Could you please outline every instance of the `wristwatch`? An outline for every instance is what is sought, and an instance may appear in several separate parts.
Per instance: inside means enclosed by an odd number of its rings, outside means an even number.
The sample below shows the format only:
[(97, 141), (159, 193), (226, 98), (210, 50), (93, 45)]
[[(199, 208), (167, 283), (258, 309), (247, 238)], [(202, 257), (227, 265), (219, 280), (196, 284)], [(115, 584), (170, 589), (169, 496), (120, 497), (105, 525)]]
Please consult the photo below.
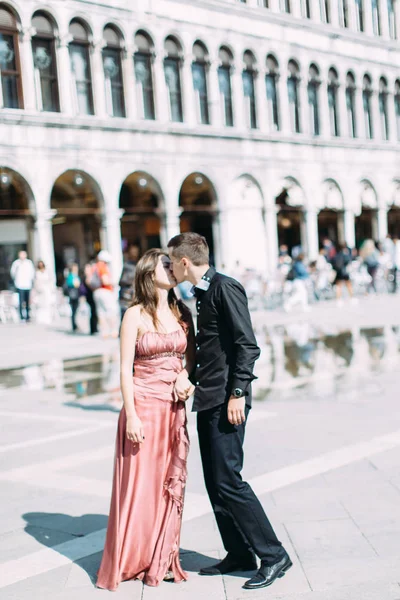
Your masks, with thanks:
[(236, 388), (232, 391), (232, 395), (237, 398), (241, 398), (242, 397), (245, 395), (244, 391), (240, 388)]

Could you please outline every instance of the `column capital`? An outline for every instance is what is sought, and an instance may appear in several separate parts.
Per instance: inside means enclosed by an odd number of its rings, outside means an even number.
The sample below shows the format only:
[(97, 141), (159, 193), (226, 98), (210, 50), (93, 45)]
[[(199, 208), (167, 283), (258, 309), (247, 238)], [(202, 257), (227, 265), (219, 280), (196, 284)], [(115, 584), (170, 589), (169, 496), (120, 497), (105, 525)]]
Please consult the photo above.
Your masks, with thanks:
[(28, 27), (24, 28), (20, 26), (18, 29), (20, 36), (22, 41), (25, 42), (29, 43), (33, 37), (37, 34), (37, 30), (33, 27)]
[(67, 47), (67, 49), (69, 45), (73, 40), (74, 39), (72, 35), (68, 33), (68, 34), (58, 36), (56, 39), (58, 47), (58, 48)]
[(38, 227), (51, 221), (57, 214), (57, 210), (55, 209), (47, 209), (49, 210), (41, 211), (35, 214), (34, 217), (34, 227)]
[(118, 208), (118, 209), (107, 210), (103, 213), (101, 214), (101, 218), (104, 223), (116, 220), (121, 220), (124, 215), (126, 209), (122, 209)]

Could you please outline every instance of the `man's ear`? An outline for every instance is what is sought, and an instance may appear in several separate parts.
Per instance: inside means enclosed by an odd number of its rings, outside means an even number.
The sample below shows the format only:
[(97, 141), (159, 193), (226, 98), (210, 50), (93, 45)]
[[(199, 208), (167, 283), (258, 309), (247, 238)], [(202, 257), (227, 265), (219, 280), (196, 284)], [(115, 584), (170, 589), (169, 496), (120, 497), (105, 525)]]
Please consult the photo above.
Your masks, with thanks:
[(181, 263), (183, 267), (187, 269), (190, 265), (190, 261), (185, 257), (184, 256), (181, 260)]

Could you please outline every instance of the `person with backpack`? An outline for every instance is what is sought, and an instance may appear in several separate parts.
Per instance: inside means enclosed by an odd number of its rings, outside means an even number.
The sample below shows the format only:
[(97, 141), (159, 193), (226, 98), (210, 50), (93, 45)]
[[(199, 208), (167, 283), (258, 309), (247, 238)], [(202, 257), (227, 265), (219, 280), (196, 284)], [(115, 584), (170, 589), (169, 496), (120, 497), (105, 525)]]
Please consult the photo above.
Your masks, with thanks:
[(369, 294), (372, 289), (377, 294), (376, 282), (376, 278), (379, 266), (379, 253), (376, 246), (375, 242), (371, 239), (366, 239), (360, 249), (360, 256), (363, 260), (371, 279), (367, 290)]
[(137, 263), (140, 251), (138, 245), (130, 245), (128, 249), (126, 260), (124, 263), (119, 283), (120, 290), (119, 293), (119, 300), (121, 323), (127, 309), (132, 305), (134, 294), (134, 283)]
[(73, 263), (69, 268), (66, 278), (64, 286), (64, 293), (69, 299), (71, 310), (72, 331), (75, 332), (78, 328), (76, 322), (76, 315), (78, 308), (79, 304), (80, 290), (81, 280), (79, 276), (79, 267), (77, 263)]
[(342, 296), (343, 292), (343, 287), (346, 286), (350, 298), (353, 299), (353, 289), (348, 268), (352, 261), (352, 253), (345, 243), (340, 243), (338, 251), (333, 260), (333, 267), (336, 273), (334, 284), (336, 288), (336, 299), (339, 306), (343, 304)]
[(109, 251), (101, 250), (98, 255), (96, 263), (93, 268), (91, 278), (89, 283), (90, 287), (93, 291), (93, 295), (98, 317), (100, 332), (103, 338), (111, 337), (117, 338), (119, 334), (119, 307), (116, 297), (110, 269), (111, 257)]

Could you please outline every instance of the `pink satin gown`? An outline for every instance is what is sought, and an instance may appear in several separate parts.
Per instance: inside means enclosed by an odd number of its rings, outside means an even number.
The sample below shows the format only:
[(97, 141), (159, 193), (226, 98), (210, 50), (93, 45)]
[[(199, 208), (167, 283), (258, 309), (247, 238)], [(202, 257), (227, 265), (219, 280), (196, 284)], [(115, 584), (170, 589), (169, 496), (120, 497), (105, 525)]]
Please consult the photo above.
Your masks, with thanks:
[(186, 580), (187, 576), (180, 566), (179, 548), (185, 485), (187, 476), (187, 458), (189, 447), (185, 403), (173, 401), (173, 389), (178, 373), (183, 369), (182, 360), (187, 344), (186, 335), (182, 328), (175, 332), (164, 334), (148, 331), (137, 341), (134, 366), (134, 396), (136, 411), (144, 427), (145, 440), (140, 448), (126, 438), (126, 415), (124, 407), (119, 416), (111, 504), (105, 546), (96, 586), (114, 591), (122, 580), (139, 579), (151, 586), (158, 586), (168, 571), (172, 571), (176, 583)]

